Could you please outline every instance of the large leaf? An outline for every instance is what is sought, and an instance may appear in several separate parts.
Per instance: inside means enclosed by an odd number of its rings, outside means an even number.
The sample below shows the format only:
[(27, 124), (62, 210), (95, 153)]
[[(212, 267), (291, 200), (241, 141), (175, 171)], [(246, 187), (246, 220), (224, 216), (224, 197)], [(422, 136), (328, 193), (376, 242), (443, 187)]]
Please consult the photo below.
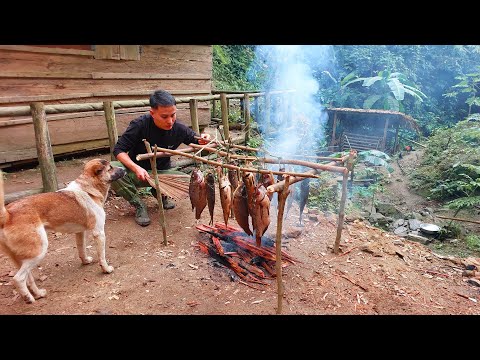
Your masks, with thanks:
[(405, 91), (406, 92), (411, 95), (418, 98), (421, 102), (422, 100), (423, 102), (422, 97), (427, 98), (427, 95), (426, 95), (418, 89), (414, 87), (410, 86), (404, 84), (403, 86)]
[(398, 100), (393, 97), (389, 95), (386, 100), (386, 104), (384, 105), (384, 109), (386, 110), (399, 111), (399, 106), (400, 104)]
[(340, 85), (343, 86), (344, 86), (346, 82), (348, 82), (356, 76), (354, 71), (352, 71), (352, 72), (348, 74), (340, 81)]
[(358, 154), (359, 158), (363, 159), (368, 156), (373, 156), (384, 159), (384, 160), (389, 161), (391, 160), (391, 157), (387, 154), (384, 152), (378, 150), (372, 149), (370, 150), (362, 151)]
[(361, 86), (368, 87), (374, 84), (374, 83), (383, 79), (384, 78), (380, 76), (376, 76), (374, 77), (366, 78)]
[(380, 99), (383, 97), (380, 95), (371, 95), (364, 101), (363, 106), (364, 109), (371, 109), (374, 104)]
[(386, 161), (383, 159), (372, 155), (368, 155), (363, 157), (363, 162), (364, 162), (373, 166), (381, 166), (385, 167), (391, 174), (394, 170), (393, 167)]
[(367, 78), (358, 78), (356, 79), (355, 79), (351, 81), (348, 82), (344, 85), (345, 87), (356, 82), (363, 81)]
[(396, 100), (401, 101), (404, 99), (405, 90), (402, 83), (396, 78), (391, 78), (387, 83), (388, 85), (392, 91), (396, 99)]

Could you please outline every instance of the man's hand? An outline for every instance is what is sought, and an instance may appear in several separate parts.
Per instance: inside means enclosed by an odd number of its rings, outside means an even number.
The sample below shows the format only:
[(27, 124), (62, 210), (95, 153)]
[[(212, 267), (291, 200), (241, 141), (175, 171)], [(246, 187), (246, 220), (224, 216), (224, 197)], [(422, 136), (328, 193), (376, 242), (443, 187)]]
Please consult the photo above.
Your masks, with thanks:
[(210, 134), (204, 133), (200, 134), (200, 136), (202, 138), (198, 139), (199, 146), (200, 145), (204, 145), (208, 143), (210, 139)]
[(134, 171), (138, 179), (143, 181), (147, 181), (148, 178), (150, 178), (148, 171), (139, 166), (136, 166)]

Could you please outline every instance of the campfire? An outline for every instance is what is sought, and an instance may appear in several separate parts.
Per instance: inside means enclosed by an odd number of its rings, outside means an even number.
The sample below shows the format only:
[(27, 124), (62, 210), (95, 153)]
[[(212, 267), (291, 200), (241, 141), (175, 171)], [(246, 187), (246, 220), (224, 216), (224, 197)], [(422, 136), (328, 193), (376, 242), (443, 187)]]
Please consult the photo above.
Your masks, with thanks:
[[(256, 246), (254, 237), (247, 235), (242, 229), (231, 226), (226, 226), (221, 223), (217, 223), (213, 226), (202, 224), (195, 226), (198, 230), (206, 235), (199, 238), (199, 246), (201, 251), (212, 257), (220, 263), (233, 271), (244, 281), (265, 286), (270, 285), (267, 281), (275, 278), (276, 252), (274, 240), (262, 235), (261, 242), (261, 247)], [(282, 268), (290, 264), (295, 264), (296, 260), (282, 249)]]

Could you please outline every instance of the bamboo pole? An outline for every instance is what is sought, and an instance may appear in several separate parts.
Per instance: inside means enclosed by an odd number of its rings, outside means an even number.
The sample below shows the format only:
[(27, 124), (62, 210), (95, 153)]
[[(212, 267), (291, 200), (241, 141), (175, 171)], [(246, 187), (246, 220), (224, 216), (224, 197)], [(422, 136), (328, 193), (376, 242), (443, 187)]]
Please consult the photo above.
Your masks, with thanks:
[(243, 102), (244, 102), (244, 110), (245, 130), (245, 144), (246, 146), (250, 137), (250, 105), (249, 94), (245, 94)]
[(228, 106), (226, 95), (225, 93), (221, 93), (220, 95), (221, 107), (221, 111), (222, 119), (224, 134), (224, 139), (229, 139), (230, 137), (229, 131), (228, 114), (229, 111)]
[(200, 134), (198, 119), (198, 113), (197, 111), (198, 107), (198, 103), (197, 99), (192, 99), (189, 101), (190, 107), (190, 113), (192, 128), (197, 134)]
[(229, 157), (232, 159), (239, 159), (249, 161), (254, 161), (258, 159), (257, 157), (251, 156), (237, 155), (226, 152), (208, 147), (196, 144), (191, 143), (189, 146), (195, 149), (201, 150), (205, 150), (209, 152), (216, 153), (221, 156), (224, 157)]
[(471, 220), (459, 218), (452, 217), (448, 217), (439, 215), (434, 215), (437, 217), (442, 219), (455, 220), (455, 221), (468, 222), (478, 224), (480, 224), (480, 221)]
[(46, 117), (44, 102), (35, 102), (31, 104), (31, 112), (33, 121), (38, 160), (40, 165), (43, 187), (43, 192), (52, 192), (58, 190), (58, 183), (57, 181), (55, 164), (53, 154)]
[[(246, 160), (257, 160), (265, 163), (278, 164), (285, 164), (298, 165), (312, 168), (317, 170), (330, 171), (339, 173), (343, 173), (346, 171), (345, 167), (334, 166), (335, 162), (327, 164), (321, 164), (299, 160), (287, 159), (265, 158), (251, 157), (247, 157)], [(225, 152), (205, 146), (200, 146), (200, 145), (192, 143), (188, 145), (191, 147), (216, 153), (222, 156), (228, 156), (238, 158), (240, 157), (236, 155), (232, 155), (227, 152)], [(198, 157), (175, 150), (166, 149), (168, 153), (190, 157), (198, 159)], [(138, 154), (135, 158), (139, 161), (152, 158), (152, 154)], [(293, 172), (288, 174), (293, 176), (312, 177), (319, 177), (313, 174), (310, 176), (303, 173), (297, 173)], [(271, 171), (275, 174), (286, 174), (286, 172)], [(271, 170), (265, 170), (266, 173), (270, 173)], [(162, 147), (162, 151), (164, 151)]]
[(162, 228), (162, 232), (164, 241), (164, 245), (167, 246), (168, 245), (166, 231), (166, 224), (163, 206), (162, 196), (159, 185), (159, 181), (157, 173), (156, 159), (157, 149), (157, 145), (155, 144), (153, 153), (152, 152), (150, 144), (146, 139), (142, 139), (145, 145), (148, 152), (153, 154), (153, 156), (150, 160), (152, 170), (152, 174), (154, 177), (156, 191), (157, 195), (157, 199), (159, 206), (159, 223)]
[(338, 254), (339, 250), (339, 246), (344, 222), (345, 210), (345, 206), (347, 194), (347, 186), (349, 171), (352, 171), (356, 154), (355, 150), (351, 150), (348, 157), (347, 162), (347, 171), (343, 174), (342, 185), (342, 193), (339, 211), (339, 214), (337, 228), (337, 232), (334, 247), (334, 254)]
[[(97, 110), (103, 110), (103, 104), (100, 102), (96, 103), (65, 104), (45, 105), (45, 111), (47, 114), (54, 113), (62, 113), (81, 112)], [(31, 115), (30, 106), (10, 106), (8, 107), (0, 107), (0, 117), (9, 116)], [(145, 100), (131, 100), (113, 101), (114, 108), (125, 108), (149, 106), (149, 99)], [(189, 103), (191, 99), (195, 99), (198, 101), (208, 101), (221, 99), (221, 95), (208, 95), (204, 96), (175, 97), (176, 103)], [(243, 93), (239, 94), (230, 94), (226, 95), (226, 98), (236, 98), (240, 99), (244, 97)], [(256, 98), (260, 96), (265, 96), (264, 91), (259, 93), (251, 93), (250, 96)], [(287, 90), (285, 91), (273, 91), (269, 94), (280, 93), (286, 93), (295, 91), (293, 90)], [(95, 92), (92, 96), (96, 96)], [(116, 94), (110, 94), (113, 96)]]
[(108, 134), (110, 150), (111, 160), (115, 160), (115, 157), (113, 153), (114, 147), (118, 139), (118, 133), (116, 123), (114, 108), (112, 100), (103, 102), (104, 111), (106, 122)]
[[(179, 155), (191, 158), (197, 161), (200, 161), (211, 165), (218, 166), (229, 169), (239, 170), (245, 172), (250, 172), (270, 174), (270, 173), (282, 175), (289, 175), (302, 178), (299, 181), (303, 178), (307, 177), (314, 178), (319, 178), (319, 176), (312, 173), (302, 173), (288, 172), (284, 172), (262, 169), (253, 168), (239, 167), (234, 165), (222, 163), (205, 159), (200, 156), (198, 156), (174, 150), (163, 148), (159, 148), (159, 150), (165, 152), (170, 153), (174, 155)], [(136, 157), (137, 161), (143, 160), (147, 158), (151, 158), (155, 155), (149, 154), (138, 154)]]
[(278, 203), (277, 224), (275, 245), (276, 247), (276, 267), (277, 289), (277, 314), (282, 314), (282, 303), (284, 291), (282, 277), (282, 268), (281, 239), (282, 235), (283, 219), (284, 211), (286, 200), (290, 191), (289, 188), (289, 180), (290, 176), (287, 175), (285, 178), (285, 185), (282, 191), (278, 195), (279, 198)]

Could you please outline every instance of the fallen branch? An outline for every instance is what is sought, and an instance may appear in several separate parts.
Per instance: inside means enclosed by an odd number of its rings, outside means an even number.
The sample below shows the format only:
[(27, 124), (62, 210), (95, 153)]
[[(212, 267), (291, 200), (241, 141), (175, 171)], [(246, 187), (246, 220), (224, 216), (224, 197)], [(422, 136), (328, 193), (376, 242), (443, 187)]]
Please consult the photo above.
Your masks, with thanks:
[(434, 215), (437, 217), (443, 219), (454, 220), (464, 222), (468, 222), (478, 224), (480, 224), (480, 221), (471, 220), (459, 218), (449, 217), (438, 215)]
[[(368, 289), (352, 280), (353, 279), (348, 278), (346, 275), (340, 274), (334, 274), (341, 277), (347, 280), (353, 284), (359, 287), (366, 292), (368, 292)], [(341, 270), (336, 269), (339, 271)]]

